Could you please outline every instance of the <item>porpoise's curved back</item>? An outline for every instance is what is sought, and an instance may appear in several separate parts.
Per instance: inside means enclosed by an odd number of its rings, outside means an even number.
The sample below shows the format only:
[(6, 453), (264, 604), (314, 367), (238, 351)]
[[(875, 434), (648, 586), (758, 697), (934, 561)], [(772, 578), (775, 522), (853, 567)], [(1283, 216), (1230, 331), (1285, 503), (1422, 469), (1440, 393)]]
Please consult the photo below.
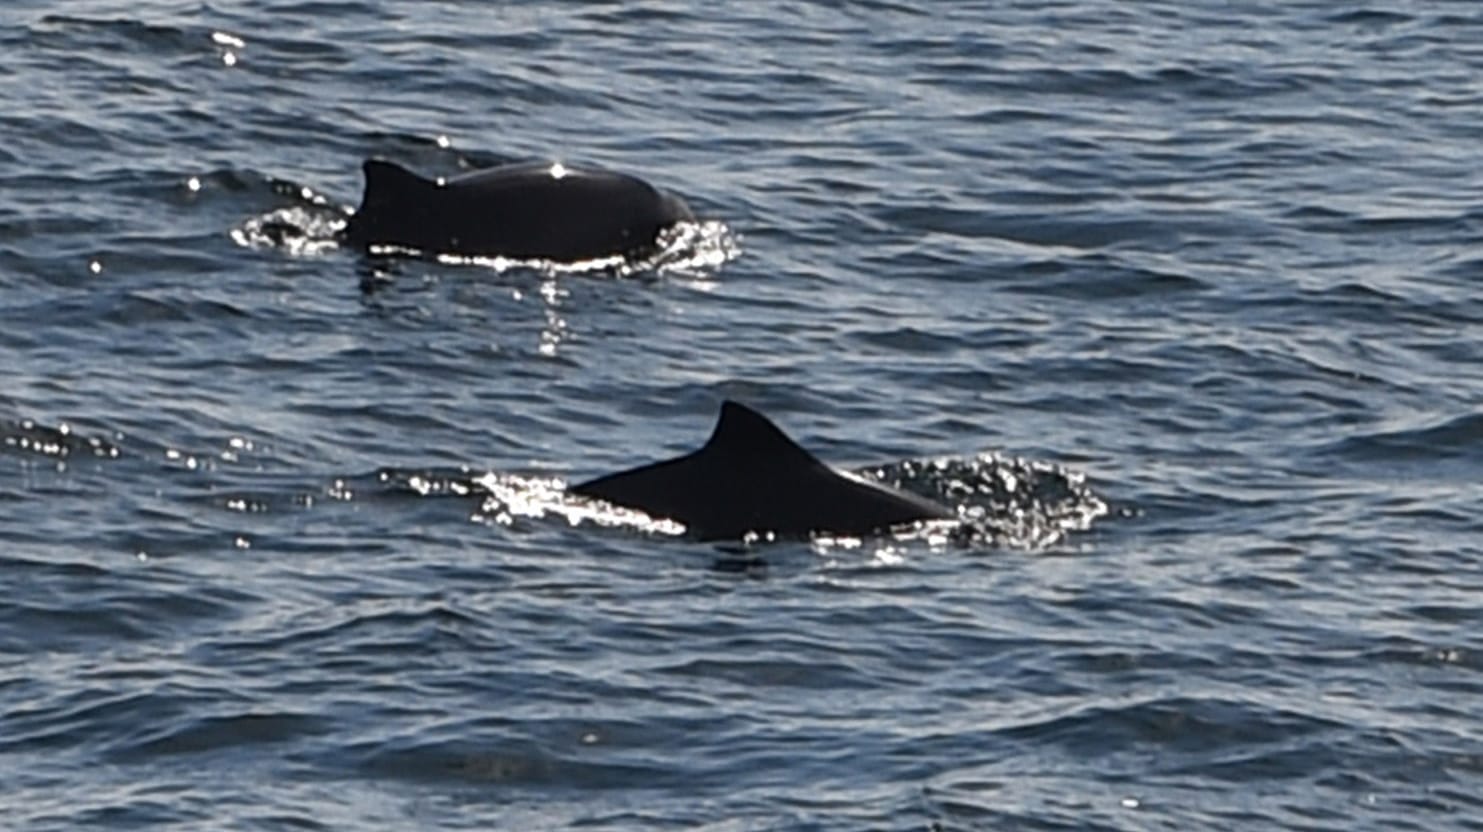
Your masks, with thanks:
[(356, 244), (405, 246), (426, 252), (497, 256), (572, 262), (640, 252), (653, 247), (661, 229), (694, 218), (684, 201), (633, 176), (606, 171), (568, 169), (558, 164), (540, 163), (509, 165), (475, 172), (449, 180), (428, 180), (389, 161), (373, 159), (365, 163), (366, 188), (360, 208), (347, 226), (347, 237)]

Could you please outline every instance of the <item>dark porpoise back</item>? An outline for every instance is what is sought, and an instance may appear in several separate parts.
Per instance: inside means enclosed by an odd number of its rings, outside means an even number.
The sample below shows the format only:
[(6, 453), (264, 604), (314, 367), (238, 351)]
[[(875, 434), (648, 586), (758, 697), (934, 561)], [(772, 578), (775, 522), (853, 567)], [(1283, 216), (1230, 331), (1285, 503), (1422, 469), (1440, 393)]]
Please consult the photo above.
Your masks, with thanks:
[(703, 540), (739, 539), (749, 532), (769, 532), (788, 537), (800, 537), (814, 532), (859, 535), (875, 533), (918, 520), (955, 518), (954, 512), (925, 498), (876, 484), (829, 467), (798, 445), (762, 414), (729, 400), (723, 404), (715, 430), (703, 448), (684, 456), (609, 475), (574, 486), (572, 492), (682, 522), (690, 535)]
[(363, 163), (366, 186), (362, 203), (346, 227), (346, 239), (358, 246), (385, 245), (416, 249), (422, 252), (571, 262), (652, 252), (661, 229), (694, 218), (684, 201), (632, 176), (612, 172), (572, 169), (548, 163), (510, 165), (479, 171), (445, 181), (424, 178), (392, 162), (374, 159)]

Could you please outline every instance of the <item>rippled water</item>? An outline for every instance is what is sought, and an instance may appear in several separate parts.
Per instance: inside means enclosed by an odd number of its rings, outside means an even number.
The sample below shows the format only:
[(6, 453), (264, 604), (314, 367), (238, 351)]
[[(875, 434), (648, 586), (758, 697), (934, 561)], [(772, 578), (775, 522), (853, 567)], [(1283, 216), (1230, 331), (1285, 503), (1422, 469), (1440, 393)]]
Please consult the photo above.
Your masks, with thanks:
[[(0, 9), (0, 457), (0, 805), (5, 828), (459, 829), (1483, 829), (1483, 500), (1482, 212), (1483, 12), (1471, 1), (1340, 7), (1330, 3), (693, 4), (21, 2)], [(631, 172), (685, 196), (705, 226), (680, 267), (580, 274), (508, 264), (371, 259), (333, 244), (332, 227), (360, 197), (360, 160), (375, 154), (441, 176), (510, 159), (555, 159)], [(971, 533), (717, 548), (585, 513), (561, 485), (696, 448), (726, 397), (752, 403), (826, 460), (951, 501), (975, 521)]]

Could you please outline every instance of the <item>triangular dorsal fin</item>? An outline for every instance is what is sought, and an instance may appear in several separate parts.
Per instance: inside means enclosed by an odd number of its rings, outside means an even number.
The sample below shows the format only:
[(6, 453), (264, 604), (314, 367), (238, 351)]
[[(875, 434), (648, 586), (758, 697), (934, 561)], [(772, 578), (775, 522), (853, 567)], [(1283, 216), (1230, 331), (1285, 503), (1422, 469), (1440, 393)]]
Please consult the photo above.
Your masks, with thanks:
[(758, 461), (822, 464), (811, 454), (786, 435), (772, 422), (760, 413), (742, 404), (728, 400), (723, 402), (716, 427), (700, 453), (723, 453), (729, 455), (738, 455)]
[(424, 178), (396, 163), (381, 159), (372, 158), (364, 161), (363, 170), (366, 184), (363, 205), (396, 203), (412, 194), (418, 194), (438, 187), (436, 182)]

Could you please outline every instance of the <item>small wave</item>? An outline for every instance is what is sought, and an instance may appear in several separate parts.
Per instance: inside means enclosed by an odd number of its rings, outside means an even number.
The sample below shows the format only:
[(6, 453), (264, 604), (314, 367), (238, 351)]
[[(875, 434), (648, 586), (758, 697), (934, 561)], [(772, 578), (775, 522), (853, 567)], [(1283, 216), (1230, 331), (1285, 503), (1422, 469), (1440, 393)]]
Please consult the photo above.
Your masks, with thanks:
[(280, 249), (294, 256), (311, 256), (340, 248), (338, 235), (347, 223), (344, 215), (331, 209), (314, 206), (293, 206), (274, 210), (266, 214), (249, 218), (230, 231), (233, 241), (242, 247)]
[(1369, 462), (1405, 462), (1420, 463), (1479, 459), (1483, 452), (1483, 414), (1466, 414), (1441, 423), (1422, 427), (1371, 433), (1347, 438), (1327, 446), (1324, 452), (1354, 461)]
[(670, 519), (653, 517), (641, 511), (569, 495), (564, 481), (558, 478), (525, 477), (491, 472), (475, 481), (485, 494), (485, 498), (473, 520), (503, 526), (513, 526), (523, 519), (540, 519), (548, 517), (564, 521), (572, 526), (593, 525), (600, 527), (628, 529), (639, 533), (673, 537), (684, 534), (685, 526)]
[[(1089, 530), (1093, 522), (1109, 513), (1109, 505), (1092, 491), (1082, 473), (1051, 463), (982, 453), (970, 458), (944, 458), (905, 462), (858, 472), (862, 475), (899, 489), (924, 494), (958, 510), (961, 522), (950, 538), (957, 544), (967, 546), (989, 545), (1025, 549), (1043, 549), (1062, 541), (1070, 533)], [(941, 532), (942, 528), (922, 530), (930, 537)]]
[[(576, 786), (585, 789), (617, 788), (622, 789), (643, 788), (682, 781), (684, 774), (655, 760), (598, 759), (601, 749), (581, 753), (593, 734), (578, 734), (571, 743), (577, 748), (567, 753), (528, 739), (491, 736), (487, 742), (477, 746), (468, 740), (443, 743), (393, 743), (387, 746), (348, 750), (359, 759), (359, 768), (368, 776), (423, 782), (449, 780), (513, 786)], [(480, 726), (467, 726), (470, 733), (477, 734)]]
[(170, 755), (216, 752), (231, 752), (246, 746), (295, 742), (307, 736), (322, 734), (326, 731), (321, 719), (290, 713), (251, 712), (231, 715), (203, 717), (184, 721), (164, 721), (158, 728), (124, 747), (115, 750), (112, 756), (116, 760), (134, 760)]
[(105, 51), (123, 50), (128, 51), (140, 50), (147, 54), (151, 53), (188, 51), (198, 43), (189, 30), (177, 26), (154, 24), (126, 18), (110, 19), (59, 14), (48, 14), (30, 28), (33, 34), (45, 43), (72, 50), (85, 51), (89, 48)]
[(415, 655), (424, 656), (434, 650), (464, 651), (482, 649), (488, 646), (480, 635), (480, 621), (470, 613), (437, 600), (388, 601), (384, 599), (363, 599), (309, 612), (286, 621), (269, 637), (233, 635), (207, 643), (203, 648), (227, 661), (234, 656), (251, 657), (267, 652), (277, 654), (313, 654), (338, 660), (347, 671), (362, 664), (369, 667), (382, 659)]
[[(481, 267), (499, 273), (515, 270), (535, 272), (545, 276), (596, 275), (623, 278), (645, 275), (673, 275), (705, 280), (741, 253), (736, 235), (721, 221), (680, 223), (661, 232), (655, 251), (639, 257), (616, 255), (571, 263), (477, 255), (433, 254), (429, 258), (443, 264)], [(294, 256), (312, 256), (341, 248), (340, 235), (346, 225), (346, 213), (317, 203), (279, 208), (247, 219), (229, 232), (235, 243), (246, 248), (280, 249)], [(374, 257), (426, 257), (427, 253), (401, 246), (375, 245), (368, 252)]]
[(1101, 252), (1096, 252), (1069, 258), (1055, 258), (1026, 264), (1024, 272), (1030, 279), (1018, 281), (1011, 285), (1012, 290), (1026, 294), (1094, 301), (1129, 300), (1143, 297), (1173, 300), (1179, 295), (1207, 290), (1210, 286), (1202, 279), (1174, 271), (1133, 264)]
[[(144, 641), (170, 637), (199, 626), (231, 617), (244, 605), (257, 597), (234, 587), (177, 584), (144, 572), (107, 569), (87, 564), (53, 563), (9, 557), (0, 561), (17, 599), (0, 608), (0, 651), (70, 651), (104, 636), (116, 641)], [(15, 642), (16, 634), (28, 634), (24, 643)], [(78, 598), (88, 598), (86, 607), (79, 606)]]
[(1213, 698), (1172, 697), (1151, 699), (1119, 705), (1102, 705), (1078, 708), (1072, 711), (1007, 727), (999, 733), (1014, 739), (1039, 744), (1049, 742), (1105, 753), (1142, 746), (1186, 753), (1214, 752), (1231, 753), (1236, 749), (1296, 742), (1304, 737), (1340, 726), (1332, 721), (1301, 712), (1264, 706), (1256, 702)]
[(1373, 9), (1359, 9), (1332, 14), (1327, 18), (1331, 23), (1348, 24), (1366, 27), (1385, 27), (1412, 22), (1415, 18), (1411, 15), (1396, 11)]
[[(730, 227), (719, 221), (679, 223), (661, 232), (654, 251), (635, 257), (616, 255), (574, 262), (478, 255), (435, 254), (430, 257), (439, 263), (480, 267), (499, 273), (515, 270), (533, 272), (549, 277), (565, 275), (591, 275), (621, 278), (649, 275), (672, 275), (702, 279), (710, 277), (725, 264), (740, 255), (740, 246)], [(376, 245), (371, 247), (370, 254), (375, 257), (399, 256), (428, 257), (426, 252), (401, 246)]]

